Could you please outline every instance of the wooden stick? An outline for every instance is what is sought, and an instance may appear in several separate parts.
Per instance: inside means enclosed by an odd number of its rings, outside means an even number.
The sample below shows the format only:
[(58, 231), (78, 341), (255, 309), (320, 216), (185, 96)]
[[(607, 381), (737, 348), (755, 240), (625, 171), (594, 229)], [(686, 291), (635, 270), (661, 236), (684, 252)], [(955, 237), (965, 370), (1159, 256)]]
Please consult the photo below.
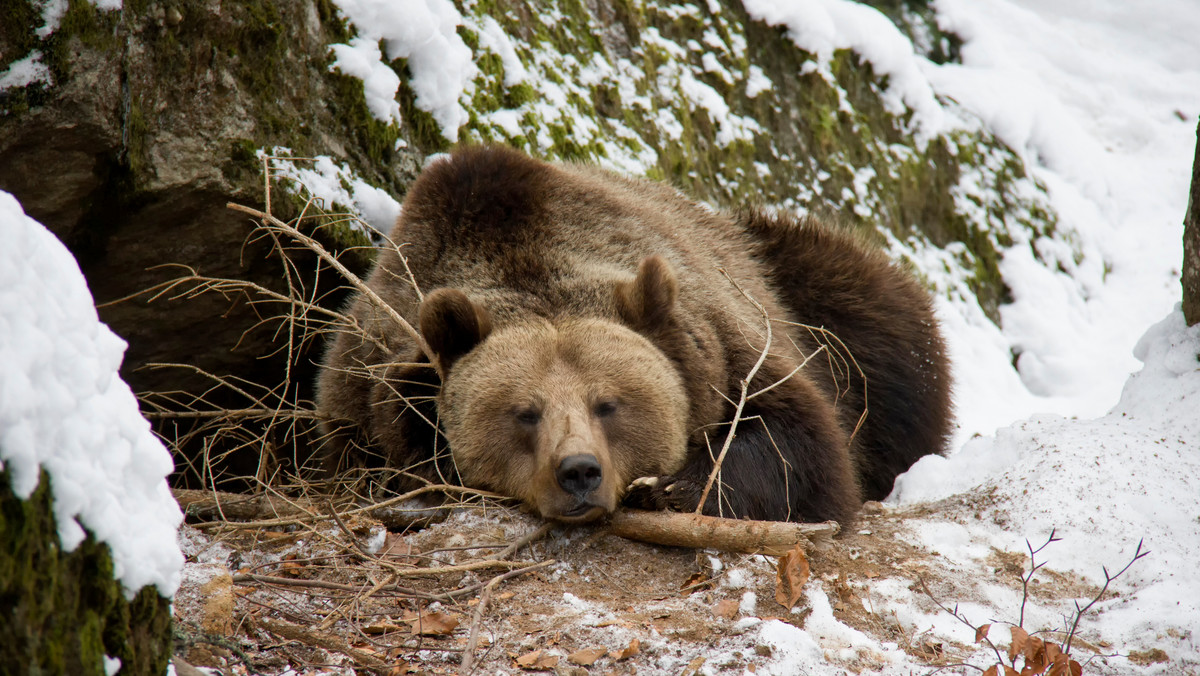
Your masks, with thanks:
[(781, 555), (799, 543), (806, 543), (805, 549), (815, 542), (827, 541), (839, 531), (838, 523), (831, 521), (820, 523), (797, 523), (730, 519), (689, 513), (643, 511), (626, 509), (614, 513), (609, 522), (610, 533), (626, 538), (655, 544), (699, 548), (709, 548), (727, 551)]
[[(290, 501), (266, 494), (250, 495), (210, 490), (172, 489), (173, 496), (186, 514), (213, 521), (194, 525), (199, 529), (235, 524), (239, 528), (266, 528), (293, 525), (328, 517), (323, 508), (319, 508), (304, 498), (295, 498)], [(403, 530), (427, 519), (419, 514), (408, 514), (388, 508), (423, 494), (438, 492), (456, 493), (483, 498), (505, 499), (502, 495), (450, 485), (428, 485), (371, 505), (347, 508), (339, 514), (343, 517), (365, 515), (378, 521), (391, 530)], [(305, 511), (302, 507), (320, 513), (315, 515)], [(453, 505), (445, 505), (438, 508), (447, 508)]]
[(478, 642), (480, 628), (483, 616), (489, 602), (492, 590), (498, 585), (502, 578), (497, 576), (487, 583), (483, 589), (473, 615), (467, 644), (463, 654), (460, 671), (463, 676), (470, 676), (474, 670), (475, 652)]
[(275, 619), (260, 617), (255, 620), (261, 627), (272, 633), (287, 639), (296, 641), (312, 646), (316, 646), (326, 650), (342, 653), (353, 660), (359, 665), (377, 673), (384, 674), (389, 673), (390, 665), (382, 659), (374, 655), (347, 645), (336, 637)]
[(206, 519), (252, 520), (267, 517), (282, 517), (307, 516), (304, 511), (282, 499), (268, 494), (248, 495), (208, 490), (172, 489), (172, 493), (181, 508), (186, 514)]

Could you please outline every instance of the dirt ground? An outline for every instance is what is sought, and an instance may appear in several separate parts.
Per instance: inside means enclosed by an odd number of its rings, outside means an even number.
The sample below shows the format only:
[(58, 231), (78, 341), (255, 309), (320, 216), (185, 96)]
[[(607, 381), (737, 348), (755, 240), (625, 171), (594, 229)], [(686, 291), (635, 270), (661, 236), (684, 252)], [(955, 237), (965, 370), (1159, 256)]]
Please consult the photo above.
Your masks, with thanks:
[[(657, 546), (616, 537), (600, 526), (557, 528), (509, 555), (503, 548), (542, 528), (542, 522), (511, 507), (458, 507), (444, 520), (414, 532), (396, 533), (364, 518), (249, 528), (234, 525), (185, 527), (180, 538), (188, 561), (175, 603), (177, 657), (212, 674), (466, 674), (643, 674), (752, 673), (776, 663), (773, 646), (757, 641), (754, 627), (773, 618), (804, 629), (812, 609), (804, 597), (790, 610), (776, 600), (776, 557)], [(933, 597), (952, 603), (985, 597), (980, 585), (1000, 583), (1018, 590), (1029, 562), (1026, 553), (992, 551), (985, 570), (964, 570), (904, 536), (907, 521), (936, 513), (947, 520), (986, 518), (986, 495), (900, 512), (869, 502), (855, 530), (809, 550), (810, 580), (827, 595), (835, 620), (885, 645), (894, 645), (930, 671), (960, 662), (975, 648), (936, 640), (884, 608), (875, 591), (890, 581), (908, 588), (920, 612), (938, 614)], [(1071, 576), (1042, 568), (1029, 592), (1036, 602), (1084, 598), (1099, 591)], [(880, 668), (881, 656), (861, 647), (825, 651), (830, 667), (842, 674)]]

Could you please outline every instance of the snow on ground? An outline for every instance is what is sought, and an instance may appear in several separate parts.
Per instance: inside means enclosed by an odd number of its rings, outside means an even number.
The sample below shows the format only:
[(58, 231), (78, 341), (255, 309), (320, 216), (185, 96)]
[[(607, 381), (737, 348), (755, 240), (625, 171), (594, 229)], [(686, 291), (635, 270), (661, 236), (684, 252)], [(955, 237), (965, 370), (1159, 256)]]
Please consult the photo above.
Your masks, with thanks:
[(100, 322), (84, 278), (73, 257), (54, 235), (28, 216), (10, 193), (0, 191), (0, 318), (0, 460), (18, 497), (27, 498), (38, 485), (41, 468), (49, 473), (59, 537), (65, 551), (74, 550), (86, 537), (85, 529), (111, 548), (115, 574), (129, 600), (144, 586), (153, 584), (168, 598), (179, 585), (183, 557), (176, 543), (176, 530), (183, 517), (165, 482), (173, 467), (171, 457), (141, 414), (133, 394), (117, 373), (127, 344)]
[[(1200, 30), (1200, 6), (1161, 0), (1147, 3), (1008, 0), (938, 0), (939, 20), (966, 37), (962, 65), (925, 66), (935, 90), (979, 116), (998, 136), (1023, 153), (1036, 178), (1047, 186), (1062, 229), (1075, 238), (1085, 258), (1073, 275), (1057, 274), (1034, 261), (1033, 252), (1045, 254), (1049, 241), (1012, 249), (1000, 267), (1016, 301), (1002, 309), (1004, 339), (1019, 357), (1018, 366), (1023, 384), (1034, 395), (1021, 404), (1027, 414), (1048, 410), (1066, 415), (1097, 416), (1112, 406), (1127, 375), (1138, 366), (1131, 349), (1143, 332), (1178, 302), (1182, 226), (1200, 104), (1200, 44), (1189, 36)], [(979, 390), (958, 393), (961, 406), (975, 411), (1012, 406)], [(993, 428), (1008, 421), (983, 418)]]
[(1086, 421), (1045, 414), (997, 431), (994, 437), (979, 437), (948, 458), (926, 457), (899, 479), (889, 503), (898, 506), (916, 505), (960, 494), (987, 495), (987, 503), (968, 518), (950, 511), (913, 522), (913, 538), (949, 557), (978, 561), (993, 547), (1005, 551), (1023, 551), (1025, 539), (1040, 545), (1053, 529), (1062, 542), (1049, 547), (1043, 557), (1055, 571), (1069, 570), (1102, 585), (1104, 567), (1114, 573), (1129, 561), (1141, 540), (1150, 553), (1117, 582), (1123, 598), (1104, 605), (1098, 631), (1118, 650), (1159, 648), (1172, 658), (1174, 666), (1160, 673), (1184, 673), (1183, 668), (1200, 669), (1200, 645), (1192, 634), (1200, 617), (1200, 572), (1191, 563), (1200, 559), (1200, 491), (1195, 487), (1200, 468), (1200, 326), (1187, 328), (1178, 308), (1146, 333), (1136, 350), (1145, 367), (1129, 379), (1118, 405), (1103, 417)]
[[(1062, 231), (1084, 255), (1057, 272), (1036, 259), (1061, 256), (1053, 241), (1017, 242), (1000, 265), (1015, 302), (1002, 308), (1003, 330), (996, 329), (969, 298), (940, 299), (938, 308), (954, 358), (962, 449), (946, 458), (926, 458), (900, 479), (888, 506), (900, 510), (955, 496), (987, 495), (987, 500), (963, 514), (949, 507), (911, 521), (910, 539), (983, 580), (990, 575), (984, 559), (993, 551), (1024, 552), (1026, 539), (1040, 545), (1054, 528), (1061, 539), (1043, 553), (1051, 568), (1076, 573), (1098, 584), (1129, 561), (1142, 538), (1151, 552), (1114, 585), (1122, 597), (1102, 604), (1102, 614), (1090, 620), (1114, 651), (1160, 649), (1171, 662), (1144, 667), (1112, 659), (1101, 673), (1195, 673), (1200, 667), (1196, 631), (1200, 610), (1200, 577), (1193, 564), (1200, 556), (1200, 458), (1200, 329), (1185, 330), (1178, 310), (1180, 246), (1200, 93), (1200, 6), (1163, 0), (1146, 3), (1013, 0), (936, 0), (940, 23), (967, 39), (961, 65), (934, 65), (896, 43), (894, 29), (877, 21), (853, 21), (865, 8), (836, 0), (791, 4), (759, 0), (746, 5), (751, 14), (788, 27), (790, 36), (806, 49), (853, 48), (894, 76), (891, 93), (918, 112), (930, 110), (909, 64), (915, 60), (934, 91), (974, 117), (1023, 155), (1037, 180), (1046, 185)], [(820, 673), (809, 632), (770, 622), (759, 631), (765, 642), (790, 646), (768, 673)], [(913, 612), (914, 593), (881, 594), (881, 612), (909, 618), (909, 628), (970, 645), (969, 629), (950, 618)], [(970, 606), (977, 623), (1017, 618), (1019, 596), (998, 584), (985, 593), (995, 602)], [(1071, 607), (1032, 610), (1031, 621), (1058, 630)], [(904, 673), (913, 665), (879, 663), (882, 673)], [(933, 271), (941, 252), (918, 252)], [(837, 641), (816, 641), (827, 657)], [(933, 117), (917, 115), (918, 124), (937, 124)], [(1016, 373), (1008, 364), (1018, 354)]]

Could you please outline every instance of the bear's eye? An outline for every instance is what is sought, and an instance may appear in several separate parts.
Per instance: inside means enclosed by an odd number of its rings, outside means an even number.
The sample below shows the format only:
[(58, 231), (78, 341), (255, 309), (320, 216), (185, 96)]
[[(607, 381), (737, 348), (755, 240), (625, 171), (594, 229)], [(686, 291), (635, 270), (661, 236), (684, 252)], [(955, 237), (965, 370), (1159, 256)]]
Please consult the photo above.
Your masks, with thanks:
[(594, 408), (594, 414), (596, 417), (603, 418), (611, 416), (616, 413), (618, 406), (616, 401), (612, 400), (604, 400), (597, 403)]
[(516, 412), (515, 417), (520, 424), (528, 426), (533, 426), (538, 424), (541, 419), (541, 413), (534, 409), (523, 409)]

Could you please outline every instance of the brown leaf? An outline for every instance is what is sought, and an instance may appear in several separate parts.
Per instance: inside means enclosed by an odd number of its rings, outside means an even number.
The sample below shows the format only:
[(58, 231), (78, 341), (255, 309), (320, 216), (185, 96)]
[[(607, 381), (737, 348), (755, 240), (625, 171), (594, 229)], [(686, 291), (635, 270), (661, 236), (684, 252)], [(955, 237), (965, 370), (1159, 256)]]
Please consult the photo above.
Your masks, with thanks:
[(983, 676), (999, 676), (998, 667), (997, 665), (994, 665), (989, 668), (983, 672)]
[(720, 617), (731, 620), (737, 616), (739, 609), (739, 602), (732, 599), (725, 599), (716, 604), (714, 610), (714, 614)]
[(683, 676), (696, 676), (700, 668), (704, 665), (706, 658), (701, 656), (695, 658), (689, 662), (683, 673)]
[(551, 655), (540, 649), (538, 649), (516, 658), (516, 663), (519, 668), (526, 670), (549, 670), (554, 668), (557, 664), (559, 660), (558, 656)]
[(593, 664), (607, 653), (606, 648), (591, 648), (579, 650), (567, 656), (567, 660), (573, 664), (581, 666), (590, 666)]
[(974, 642), (979, 643), (982, 639), (986, 638), (990, 629), (991, 624), (984, 624), (977, 628), (976, 630)]
[(406, 620), (412, 624), (412, 634), (417, 635), (434, 636), (451, 634), (459, 624), (459, 619), (447, 613), (434, 612), (422, 614), (418, 617)]
[(1065, 663), (1067, 659), (1066, 655), (1061, 652), (1061, 648), (1056, 643), (1045, 643), (1044, 661), (1048, 664), (1056, 664), (1060, 662)]
[(1002, 667), (1004, 668), (1005, 676), (1020, 676), (1020, 673), (1015, 669), (1006, 665)]
[(1078, 662), (1074, 660), (1070, 660), (1069, 665), (1071, 676), (1082, 676), (1082, 667)]
[(687, 591), (691, 593), (695, 593), (707, 586), (711, 586), (711, 577), (706, 573), (702, 572), (698, 572), (691, 575), (680, 587), (681, 591)]
[(618, 651), (614, 650), (609, 653), (609, 657), (617, 661), (624, 660), (636, 655), (640, 652), (640, 641), (635, 638), (628, 645), (625, 649)]
[[(1044, 650), (1044, 642), (1039, 638), (1035, 636), (1030, 636), (1027, 640), (1023, 651), (1024, 653), (1026, 666), (1044, 666), (1043, 662)], [(1040, 674), (1043, 669), (1038, 669), (1033, 673)]]
[(809, 578), (810, 574), (810, 567), (801, 545), (797, 543), (791, 550), (779, 557), (777, 568), (777, 584), (775, 598), (778, 603), (789, 609), (795, 606), (803, 593), (802, 588)]
[(1010, 661), (1015, 659), (1023, 650), (1029, 634), (1022, 628), (1017, 626), (1012, 626), (1010, 629), (1012, 640), (1008, 653)]

